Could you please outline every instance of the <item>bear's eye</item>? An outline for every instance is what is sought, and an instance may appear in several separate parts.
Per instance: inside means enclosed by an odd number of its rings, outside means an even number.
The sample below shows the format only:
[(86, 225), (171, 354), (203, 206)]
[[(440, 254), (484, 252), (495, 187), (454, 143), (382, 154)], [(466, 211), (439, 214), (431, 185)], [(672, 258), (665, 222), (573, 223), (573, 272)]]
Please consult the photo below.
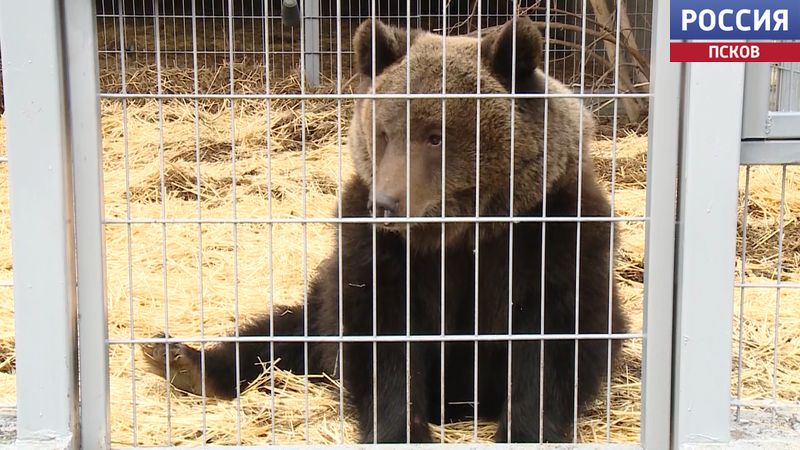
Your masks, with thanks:
[(428, 138), (427, 140), (428, 144), (435, 147), (441, 145), (442, 141), (442, 138), (440, 134), (431, 134)]

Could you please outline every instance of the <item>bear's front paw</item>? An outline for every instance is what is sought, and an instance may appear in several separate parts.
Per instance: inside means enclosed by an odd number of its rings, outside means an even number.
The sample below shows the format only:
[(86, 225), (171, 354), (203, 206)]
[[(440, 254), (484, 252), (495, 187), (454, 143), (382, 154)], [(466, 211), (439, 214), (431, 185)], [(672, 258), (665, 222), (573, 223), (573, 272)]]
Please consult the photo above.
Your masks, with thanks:
[[(152, 343), (142, 345), (142, 351), (144, 355), (148, 371), (169, 380), (174, 388), (198, 395), (201, 395), (202, 377), (198, 351), (186, 345), (178, 343)], [(163, 338), (168, 337), (162, 333), (153, 336), (153, 338)]]

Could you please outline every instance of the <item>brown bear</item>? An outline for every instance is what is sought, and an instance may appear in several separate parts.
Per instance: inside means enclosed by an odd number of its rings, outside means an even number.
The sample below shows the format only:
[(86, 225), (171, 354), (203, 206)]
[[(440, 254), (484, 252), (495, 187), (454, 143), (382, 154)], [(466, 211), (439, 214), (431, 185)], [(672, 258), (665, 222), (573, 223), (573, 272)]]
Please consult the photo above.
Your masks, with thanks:
[[(485, 32), (480, 41), (473, 36), (448, 37), (366, 21), (357, 29), (353, 44), (363, 92), (383, 95), (357, 100), (347, 139), (357, 174), (343, 189), (342, 217), (357, 218), (341, 225), (341, 245), (320, 266), (309, 287), (307, 307), (286, 307), (271, 318), (275, 336), (303, 336), (307, 319), (308, 367), (302, 342), (275, 342), (273, 355), (267, 342), (240, 342), (237, 381), (234, 344), (226, 341), (205, 350), (206, 394), (229, 399), (261, 373), (263, 361), (279, 359), (278, 367), (298, 373), (327, 373), (340, 376), (359, 425), (361, 443), (431, 442), (430, 424), (479, 417), (498, 421), (497, 442), (572, 442), (576, 402), (579, 414), (597, 395), (619, 348), (619, 339), (574, 339), (568, 335), (619, 333), (626, 331), (626, 320), (617, 302), (613, 276), (609, 276), (612, 228), (608, 222), (577, 219), (609, 216), (609, 203), (595, 176), (588, 146), (592, 140), (592, 117), (563, 85), (538, 69), (542, 53), (541, 36), (532, 21), (522, 17)], [(174, 387), (195, 393), (201, 392), (200, 351), (182, 344), (151, 345), (144, 348), (150, 370), (164, 377), (168, 362)], [(242, 336), (270, 336), (270, 317), (261, 317), (239, 331)], [(314, 341), (315, 336), (338, 337), (341, 309), (343, 344)], [(512, 99), (509, 93), (543, 93), (546, 85), (552, 97), (520, 96)], [(410, 224), (391, 221), (411, 216)], [(401, 97), (405, 94), (451, 94)]]

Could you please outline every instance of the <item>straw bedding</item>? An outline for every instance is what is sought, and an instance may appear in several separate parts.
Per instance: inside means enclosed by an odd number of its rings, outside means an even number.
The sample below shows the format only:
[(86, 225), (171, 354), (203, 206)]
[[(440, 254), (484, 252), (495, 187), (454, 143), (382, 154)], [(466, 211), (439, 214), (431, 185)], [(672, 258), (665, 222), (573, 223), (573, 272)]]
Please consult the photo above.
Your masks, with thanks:
[[(160, 105), (154, 100), (102, 101), (102, 120), (106, 214), (112, 223), (132, 218), (205, 219), (329, 216), (336, 204), (341, 180), (352, 175), (346, 146), (338, 145), (345, 137), (349, 103), (330, 100), (296, 101), (228, 100), (169, 100)], [(109, 332), (111, 339), (141, 338), (166, 329), (174, 336), (223, 335), (233, 330), (236, 322), (269, 310), (270, 304), (302, 302), (305, 282), (334, 243), (335, 228), (326, 225), (266, 224), (137, 224), (111, 223), (106, 226)], [(236, 402), (208, 400), (167, 389), (166, 382), (144, 371), (139, 349), (125, 344), (110, 347), (111, 412), (112, 442), (123, 445), (270, 443), (320, 443), (353, 442), (357, 432), (349, 417), (341, 424), (338, 386), (334, 383), (306, 383), (303, 377), (279, 371), (271, 381), (266, 371), (258, 389), (249, 389)], [(638, 441), (641, 400), (641, 341), (626, 342), (622, 368), (610, 386), (610, 406), (602, 398), (579, 424), (581, 441)], [(746, 278), (752, 282), (776, 281), (780, 169), (756, 168), (751, 172), (748, 220)], [(749, 290), (744, 298), (742, 397), (763, 398), (771, 396), (775, 306), (775, 290)], [(593, 148), (602, 180), (610, 191), (612, 167), (616, 169), (614, 199), (616, 215), (644, 216), (647, 137), (624, 133), (616, 140), (616, 159), (612, 166), (613, 141), (601, 137)], [(800, 334), (800, 291), (785, 289), (781, 294), (776, 395), (786, 401), (800, 398), (800, 348), (794, 341)], [(633, 319), (634, 330), (640, 330), (643, 279), (644, 225), (640, 223), (620, 223), (616, 271), (624, 305)], [(781, 279), (800, 283), (800, 235), (797, 231), (800, 208), (800, 175), (792, 168), (788, 171)], [(14, 402), (13, 305), (10, 289), (0, 290), (0, 404)], [(443, 434), (449, 443), (492, 439), (493, 424), (447, 424)], [(0, 242), (9, 242), (6, 168), (0, 164)], [(264, 79), (263, 71), (235, 68), (242, 75), (237, 92), (257, 92)], [(192, 92), (192, 77), (178, 71), (163, 74), (164, 85), (181, 92)], [(11, 277), (10, 247), (0, 244), (0, 281)], [(296, 91), (296, 78), (272, 80), (273, 91)], [(149, 80), (153, 67), (132, 68), (128, 80)], [(198, 77), (211, 84), (226, 79), (204, 71)], [(740, 298), (737, 294), (732, 306), (738, 315)], [(733, 370), (732, 389), (736, 392), (737, 370)], [(4, 121), (0, 118), (0, 134), (5, 136)], [(320, 90), (331, 92), (332, 83)]]

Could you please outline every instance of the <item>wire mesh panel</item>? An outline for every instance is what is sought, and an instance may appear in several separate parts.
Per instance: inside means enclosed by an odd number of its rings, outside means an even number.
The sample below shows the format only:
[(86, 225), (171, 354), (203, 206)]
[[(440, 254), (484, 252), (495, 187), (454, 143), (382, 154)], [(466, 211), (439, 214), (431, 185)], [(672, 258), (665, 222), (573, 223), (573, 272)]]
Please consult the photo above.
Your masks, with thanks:
[[(799, 130), (795, 129), (793, 136), (790, 130), (786, 141), (746, 144), (740, 176), (738, 251), (734, 304), (734, 375), (732, 386), (734, 425), (741, 438), (797, 437), (796, 413), (800, 408), (797, 377), (799, 367), (795, 342), (798, 337), (797, 307), (800, 296), (800, 278), (799, 274), (800, 248), (797, 243), (796, 216), (800, 177), (797, 165)], [(771, 112), (791, 114), (800, 111), (800, 66), (796, 63), (776, 63), (770, 65), (770, 77), (761, 80), (769, 85), (769, 95), (763, 99)]]
[(796, 375), (798, 364), (794, 342), (797, 338), (797, 298), (800, 293), (800, 280), (797, 276), (798, 252), (795, 214), (798, 188), (798, 166), (781, 165), (777, 166), (744, 166), (741, 177), (739, 262), (734, 307), (735, 321), (735, 376), (733, 386), (733, 402), (736, 425), (757, 436), (766, 432), (793, 434), (797, 432), (793, 417), (799, 407)]
[(787, 112), (796, 112), (800, 111), (800, 63), (777, 63), (772, 65), (772, 69), (774, 82), (771, 87), (770, 106), (770, 111)]
[[(97, 20), (103, 142), (105, 260), (107, 275), (111, 444), (116, 447), (138, 446), (393, 443), (436, 442), (463, 443), (556, 441), (638, 445), (641, 441), (643, 314), (649, 161), (645, 117), (649, 96), (649, 2), (593, 1), (490, 2), (319, 2), (318, 16), (306, 15), (295, 28), (281, 23), (279, 2), (182, 2), (98, 1)], [(310, 83), (307, 30), (318, 24), (319, 84)]]
[[(102, 83), (109, 90), (120, 91), (121, 56), (125, 54), (126, 70), (142, 69), (131, 74), (126, 82), (127, 92), (154, 92), (156, 81), (146, 68), (155, 65), (157, 40), (162, 70), (166, 73), (180, 73), (182, 68), (193, 67), (192, 55), (197, 54), (200, 92), (225, 93), (227, 80), (219, 75), (227, 63), (242, 68), (232, 81), (247, 89), (264, 88), (262, 76), (256, 78), (249, 69), (261, 62), (267, 53), (274, 82), (281, 78), (297, 81), (301, 51), (319, 61), (319, 76), (329, 84), (337, 79), (337, 61), (341, 61), (342, 82), (352, 81), (354, 65), (352, 42), (353, 32), (360, 22), (373, 16), (388, 23), (440, 32), (443, 28), (450, 34), (464, 34), (476, 31), (478, 24), (478, 6), (481, 2), (481, 27), (502, 25), (510, 16), (513, 2), (496, 0), (431, 2), (387, 0), (373, 2), (362, 0), (307, 2), (319, 7), (303, 15), (305, 27), (316, 29), (314, 42), (300, 35), (300, 26), (286, 26), (281, 19), (280, 1), (258, 2), (247, 0), (198, 2), (194, 7), (196, 22), (192, 31), (190, 2), (161, 1), (156, 9), (152, 0), (98, 0), (98, 38)], [(621, 92), (643, 92), (648, 88), (652, 2), (640, 1), (615, 2), (607, 0), (552, 0), (549, 10), (541, 1), (518, 2), (520, 13), (528, 15), (543, 28), (548, 21), (551, 40), (551, 61), (549, 73), (572, 88), (580, 89), (582, 77), (584, 88), (599, 93), (614, 93), (615, 55), (617, 46), (621, 55), (619, 84)], [(644, 126), (646, 102), (630, 97), (623, 102), (621, 119), (624, 125)], [(612, 102), (594, 99), (587, 102), (608, 127), (613, 115)], [(620, 43), (616, 43), (617, 2), (620, 10)], [(154, 10), (159, 8), (158, 35), (156, 40)]]

